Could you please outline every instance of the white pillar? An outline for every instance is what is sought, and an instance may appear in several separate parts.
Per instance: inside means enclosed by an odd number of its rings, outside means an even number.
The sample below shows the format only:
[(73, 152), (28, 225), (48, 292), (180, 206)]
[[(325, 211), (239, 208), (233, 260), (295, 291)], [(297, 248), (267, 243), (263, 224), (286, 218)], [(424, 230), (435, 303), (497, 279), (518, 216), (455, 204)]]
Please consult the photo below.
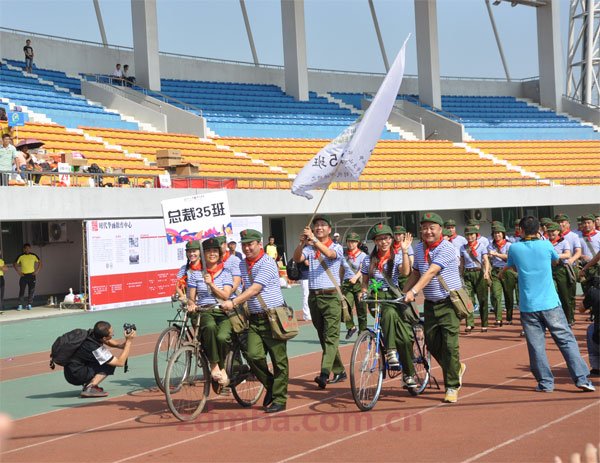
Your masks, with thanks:
[(282, 27), (284, 56), (285, 88), (285, 92), (293, 97), (297, 100), (304, 101), (308, 101), (308, 76), (307, 71), (306, 48), (305, 22), (304, 15), (304, 0), (281, 0)]
[(540, 104), (557, 111), (561, 111), (564, 82), (564, 69), (562, 55), (562, 45), (560, 31), (560, 2), (557, 0), (547, 0), (547, 4), (537, 8), (537, 28), (538, 48)]
[(438, 31), (437, 26), (437, 5), (436, 0), (415, 0), (415, 24), (417, 49), (418, 79), (419, 98), (421, 102), (436, 108), (441, 108), (441, 96), (439, 62)]
[(159, 50), (158, 47), (158, 30), (156, 0), (131, 0), (132, 20), (134, 51), (135, 76), (137, 83), (152, 90), (160, 91), (161, 87), (160, 80)]

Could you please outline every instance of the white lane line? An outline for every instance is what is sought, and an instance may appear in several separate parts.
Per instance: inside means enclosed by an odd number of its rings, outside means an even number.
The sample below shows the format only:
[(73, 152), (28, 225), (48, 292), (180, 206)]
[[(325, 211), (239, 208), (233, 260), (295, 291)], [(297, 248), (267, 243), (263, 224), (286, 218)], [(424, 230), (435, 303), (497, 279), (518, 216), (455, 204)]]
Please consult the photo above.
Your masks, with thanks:
[(590, 408), (600, 405), (600, 399), (594, 402), (563, 416), (521, 435), (520, 435), (488, 449), (463, 461), (463, 463), (469, 463), (477, 460), (482, 457), (494, 452), (499, 449), (516, 442), (526, 437), (530, 436), (551, 426), (583, 412)]
[[(418, 415), (422, 415), (429, 412), (444, 406), (454, 406), (451, 404), (440, 403), (434, 406), (429, 407), (423, 410), (382, 424), (375, 427), (352, 434), (303, 452), (278, 461), (278, 463), (282, 463), (294, 460), (324, 449), (348, 440), (353, 439), (368, 432), (374, 431), (403, 421)], [(464, 396), (461, 400), (475, 396), (495, 388), (529, 377), (532, 373), (528, 373), (516, 378), (511, 379), (499, 384), (475, 391)], [(552, 366), (552, 369), (566, 363), (564, 361)]]

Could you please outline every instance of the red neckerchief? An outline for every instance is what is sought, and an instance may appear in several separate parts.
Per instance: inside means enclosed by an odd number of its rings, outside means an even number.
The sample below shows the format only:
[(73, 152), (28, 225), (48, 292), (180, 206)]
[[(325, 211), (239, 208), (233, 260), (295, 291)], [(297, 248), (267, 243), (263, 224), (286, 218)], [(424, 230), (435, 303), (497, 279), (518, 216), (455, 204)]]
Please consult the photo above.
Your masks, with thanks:
[(231, 256), (232, 255), (228, 252), (226, 252), (225, 254), (224, 252), (222, 259), (221, 258), (222, 263), (225, 263)]
[(393, 246), (394, 252), (397, 253), (400, 251), (402, 242), (395, 242), (394, 240)]
[(458, 236), (456, 232), (454, 232), (449, 238), (449, 239), (451, 242)]
[(563, 237), (563, 238), (571, 231), (570, 228), (568, 228), (563, 232), (561, 233), (561, 237)]
[(549, 238), (549, 236), (546, 231), (545, 233), (544, 231), (543, 236), (544, 238), (548, 240)]
[[(333, 241), (329, 236), (327, 240), (327, 241), (323, 243), (327, 248), (329, 248), (333, 242)], [(319, 259), (321, 253), (320, 252), (315, 245), (315, 258), (318, 259)]]
[(429, 262), (429, 255), (430, 251), (436, 248), (443, 240), (443, 236), (440, 236), (439, 240), (435, 242), (430, 245), (426, 245), (425, 252), (425, 261), (428, 262)]
[(362, 251), (358, 248), (357, 248), (353, 251), (348, 250), (347, 254), (350, 259), (354, 262), (355, 262), (357, 257), (361, 252)]
[(380, 273), (383, 273), (383, 267), (387, 261), (391, 258), (392, 252), (391, 248), (390, 248), (383, 255), (379, 249), (377, 255), (378, 259), (378, 262), (377, 267)]
[(550, 240), (552, 245), (555, 246), (555, 245), (563, 240), (563, 239), (560, 235), (555, 239), (557, 240)]
[(201, 271), (202, 269), (202, 265), (201, 260), (198, 260), (196, 264), (190, 263), (189, 268), (190, 270), (197, 271)]
[(502, 247), (504, 247), (506, 244), (506, 239), (502, 239), (501, 241), (494, 241), (495, 246), (497, 247), (498, 251), (501, 251)]
[(472, 242), (467, 243), (470, 249), (470, 252), (474, 258), (478, 256), (476, 249), (477, 248), (479, 243), (475, 240)]
[(595, 229), (587, 233), (582, 233), (585, 238), (587, 238), (587, 239), (590, 243), (592, 238), (595, 234), (596, 236), (597, 231)]
[[(187, 271), (177, 282), (177, 286), (182, 289), (184, 289), (187, 285)], [(188, 270), (197, 271), (201, 271), (202, 267), (200, 259), (196, 264), (190, 263), (189, 262)]]
[(246, 261), (248, 269), (248, 272), (250, 272), (255, 263), (261, 259), (264, 255), (265, 253), (263, 249), (261, 249), (258, 255), (255, 259), (251, 259), (248, 257), (246, 257)]
[(219, 263), (215, 265), (213, 269), (211, 269), (207, 268), (206, 271), (211, 277), (211, 281), (214, 282), (215, 276), (218, 273), (223, 270), (223, 263)]

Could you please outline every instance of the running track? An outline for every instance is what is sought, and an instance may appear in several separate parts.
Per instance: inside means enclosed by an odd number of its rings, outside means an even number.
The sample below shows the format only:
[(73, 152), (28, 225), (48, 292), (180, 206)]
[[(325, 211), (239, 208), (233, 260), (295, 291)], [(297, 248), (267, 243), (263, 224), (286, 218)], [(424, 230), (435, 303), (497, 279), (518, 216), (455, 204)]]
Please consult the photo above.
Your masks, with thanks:
[[(552, 462), (556, 454), (565, 460), (570, 453), (582, 450), (587, 442), (598, 442), (600, 415), (600, 393), (582, 393), (572, 385), (562, 358), (553, 343), (549, 344), (549, 359), (556, 377), (556, 390), (553, 394), (534, 393), (535, 382), (529, 372), (527, 351), (517, 325), (461, 337), (461, 357), (468, 367), (457, 405), (442, 404), (443, 390), (430, 389), (415, 399), (401, 388), (399, 379), (386, 380), (378, 405), (371, 412), (359, 412), (352, 399), (349, 382), (332, 385), (322, 392), (312, 381), (319, 369), (320, 353), (313, 352), (290, 359), (291, 373), (287, 411), (276, 415), (266, 415), (257, 407), (242, 410), (231, 397), (211, 397), (206, 410), (194, 423), (180, 423), (167, 411), (163, 394), (154, 389), (142, 389), (104, 400), (82, 401), (82, 405), (19, 419), (1, 457), (3, 462), (99, 462), (274, 461), (432, 461)], [(2, 381), (47, 372), (47, 352), (15, 357), (10, 368), (2, 368)], [(156, 334), (138, 338), (133, 355), (142, 355), (151, 351)], [(585, 324), (582, 316), (574, 327), (583, 353)], [(340, 349), (347, 365), (351, 352), (351, 344)], [(436, 364), (433, 373), (442, 382), (440, 369)]]

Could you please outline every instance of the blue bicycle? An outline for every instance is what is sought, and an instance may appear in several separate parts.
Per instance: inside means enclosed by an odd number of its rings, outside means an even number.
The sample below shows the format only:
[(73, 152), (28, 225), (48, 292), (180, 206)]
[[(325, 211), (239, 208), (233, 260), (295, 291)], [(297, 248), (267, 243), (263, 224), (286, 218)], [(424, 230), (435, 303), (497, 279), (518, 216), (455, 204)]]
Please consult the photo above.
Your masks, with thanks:
[[(376, 405), (381, 392), (383, 380), (387, 374), (392, 379), (402, 374), (402, 366), (389, 366), (385, 358), (385, 348), (380, 321), (381, 300), (377, 299), (377, 289), (375, 289), (375, 299), (363, 299), (365, 303), (374, 304), (372, 313), (376, 319), (373, 328), (364, 331), (358, 336), (353, 349), (350, 367), (350, 378), (352, 392), (355, 403), (362, 412), (370, 410)], [(431, 379), (430, 370), (430, 354), (426, 346), (422, 318), (417, 323), (413, 324), (412, 329), (414, 338), (412, 359), (415, 370), (415, 380), (418, 386), (408, 388), (409, 393), (414, 396), (421, 394), (427, 387)], [(386, 300), (385, 303), (404, 304), (403, 297), (392, 300)]]

